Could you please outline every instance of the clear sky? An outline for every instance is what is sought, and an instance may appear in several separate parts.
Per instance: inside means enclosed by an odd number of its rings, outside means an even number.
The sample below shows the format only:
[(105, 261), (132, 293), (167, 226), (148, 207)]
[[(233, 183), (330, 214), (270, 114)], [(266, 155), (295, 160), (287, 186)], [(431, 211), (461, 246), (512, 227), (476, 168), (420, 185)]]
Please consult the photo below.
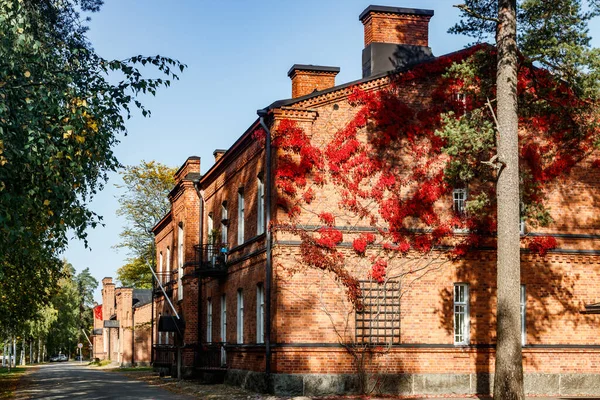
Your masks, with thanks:
[[(359, 14), (370, 4), (433, 9), (435, 14), (430, 23), (429, 43), (435, 56), (463, 48), (470, 39), (448, 34), (447, 30), (458, 18), (458, 11), (451, 6), (460, 0), (396, 0), (392, 2), (360, 0), (309, 0), (297, 1), (275, 0), (106, 0), (102, 11), (91, 15), (89, 37), (98, 54), (106, 58), (123, 59), (137, 54), (170, 56), (188, 65), (180, 80), (167, 89), (159, 91), (156, 97), (148, 96), (140, 99), (152, 110), (152, 117), (147, 119), (136, 114), (127, 124), (128, 132), (116, 149), (116, 154), (121, 163), (128, 165), (138, 164), (141, 160), (155, 160), (178, 168), (188, 156), (200, 156), (202, 173), (212, 167), (214, 149), (228, 149), (257, 117), (256, 111), (277, 100), (291, 97), (291, 82), (286, 73), (293, 64), (311, 64), (341, 67), (335, 83), (340, 84), (361, 78), (361, 52), (364, 46), (362, 25), (358, 19)], [(80, 271), (88, 266), (98, 281), (107, 276), (116, 277), (116, 271), (124, 262), (126, 251), (113, 249), (125, 220), (116, 217), (119, 177), (112, 174), (105, 188), (90, 205), (93, 210), (104, 217), (105, 226), (89, 231), (89, 250), (80, 241), (72, 240), (64, 256)], [(600, 28), (592, 24), (592, 36), (600, 37)], [(100, 301), (99, 288), (94, 295)]]

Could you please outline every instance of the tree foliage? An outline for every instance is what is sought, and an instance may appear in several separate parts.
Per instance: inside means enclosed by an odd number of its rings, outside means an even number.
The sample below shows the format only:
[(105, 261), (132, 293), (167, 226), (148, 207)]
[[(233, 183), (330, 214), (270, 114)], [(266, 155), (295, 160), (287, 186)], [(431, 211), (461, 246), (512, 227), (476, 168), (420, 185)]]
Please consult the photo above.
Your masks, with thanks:
[(154, 161), (142, 161), (139, 165), (126, 167), (121, 173), (124, 183), (118, 187), (126, 190), (119, 198), (119, 208), (116, 215), (125, 217), (127, 223), (120, 235), (121, 241), (116, 247), (129, 249), (130, 257), (127, 263), (117, 270), (118, 278), (123, 285), (144, 288), (151, 287), (152, 277), (147, 265), (155, 265), (155, 254), (154, 237), (151, 229), (171, 210), (168, 195), (175, 185), (174, 176), (176, 169)]
[[(134, 106), (146, 117), (150, 113), (137, 98), (140, 94), (149, 93), (154, 95), (160, 86), (169, 86), (185, 66), (176, 60), (159, 56), (146, 57), (139, 55), (123, 60), (108, 60), (97, 54), (86, 37), (87, 26), (78, 12), (96, 12), (103, 3), (99, 0), (40, 1), (36, 0), (0, 0), (0, 282), (4, 296), (20, 307), (17, 316), (10, 315), (12, 325), (15, 318), (26, 318), (30, 316), (36, 302), (45, 302), (61, 271), (61, 264), (58, 255), (68, 242), (68, 232), (85, 241), (87, 228), (96, 226), (102, 219), (87, 206), (95, 193), (102, 188), (110, 171), (115, 171), (120, 165), (113, 152), (122, 135), (126, 134), (125, 122)], [(140, 70), (143, 66), (155, 68), (160, 75), (156, 78), (145, 78)], [(115, 75), (120, 80), (113, 84)]]

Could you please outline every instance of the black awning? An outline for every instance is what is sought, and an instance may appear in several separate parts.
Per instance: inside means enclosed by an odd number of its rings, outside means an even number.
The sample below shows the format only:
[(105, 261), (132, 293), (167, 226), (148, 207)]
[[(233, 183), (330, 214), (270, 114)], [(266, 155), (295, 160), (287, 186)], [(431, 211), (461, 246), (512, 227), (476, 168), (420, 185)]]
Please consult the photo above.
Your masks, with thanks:
[(185, 328), (185, 324), (181, 316), (178, 320), (176, 316), (168, 316), (160, 315), (158, 322), (158, 332), (182, 332)]

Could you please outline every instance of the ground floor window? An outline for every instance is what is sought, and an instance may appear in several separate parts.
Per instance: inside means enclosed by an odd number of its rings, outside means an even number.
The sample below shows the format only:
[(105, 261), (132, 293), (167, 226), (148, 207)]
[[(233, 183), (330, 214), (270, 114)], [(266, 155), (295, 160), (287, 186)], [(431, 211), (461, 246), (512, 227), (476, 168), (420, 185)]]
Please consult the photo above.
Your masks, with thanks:
[(464, 345), (469, 344), (469, 332), (470, 328), (469, 309), (469, 288), (468, 284), (462, 283), (456, 283), (454, 286), (454, 345)]

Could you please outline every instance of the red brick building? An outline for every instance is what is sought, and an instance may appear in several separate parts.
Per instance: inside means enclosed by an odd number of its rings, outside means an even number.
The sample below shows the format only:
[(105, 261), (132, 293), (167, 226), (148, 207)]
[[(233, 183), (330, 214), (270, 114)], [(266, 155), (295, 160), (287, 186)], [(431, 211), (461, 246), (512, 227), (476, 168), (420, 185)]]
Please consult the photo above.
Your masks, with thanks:
[[(389, 70), (404, 69), (433, 58), (428, 45), (428, 25), (434, 11), (390, 7), (370, 6), (359, 16), (365, 31), (365, 48), (362, 55), (363, 79), (335, 86), (336, 67), (295, 64), (288, 73), (292, 81), (292, 99), (277, 101), (259, 112), (259, 117), (227, 151), (215, 151), (215, 163), (200, 177), (200, 159), (191, 156), (176, 174), (177, 184), (169, 196), (173, 208), (154, 229), (157, 247), (157, 275), (173, 308), (160, 288), (155, 290), (154, 364), (189, 374), (223, 371), (226, 381), (259, 391), (307, 395), (353, 393), (366, 384), (383, 393), (409, 395), (490, 394), (494, 368), (496, 251), (490, 250), (473, 251), (459, 262), (447, 263), (415, 282), (400, 298), (400, 282), (384, 287), (363, 285), (363, 291), (375, 299), (370, 307), (385, 307), (389, 320), (358, 314), (344, 302), (343, 288), (325, 272), (308, 268), (295, 273), (300, 243), (296, 235), (279, 233), (270, 238), (266, 226), (287, 223), (287, 214), (277, 207), (277, 193), (270, 178), (281, 153), (268, 151), (253, 135), (263, 127), (273, 132), (283, 119), (294, 120), (315, 142), (324, 141), (351, 120), (355, 110), (347, 100), (353, 87), (375, 92), (390, 84)], [(544, 258), (522, 249), (522, 330), (526, 393), (530, 395), (600, 395), (600, 360), (599, 317), (585, 313), (586, 305), (600, 302), (600, 224), (597, 217), (600, 194), (600, 173), (584, 161), (569, 176), (549, 189), (548, 198), (554, 224), (542, 230), (527, 231), (527, 235), (553, 235), (559, 246)], [(361, 280), (368, 274), (353, 258), (349, 243), (354, 236), (371, 228), (358, 224), (336, 227), (345, 232), (348, 269)], [(416, 103), (429, 96), (428, 77), (407, 83), (402, 95)], [(352, 343), (365, 346), (388, 344), (384, 351), (361, 353), (359, 359), (343, 345)], [(316, 196), (324, 206), (337, 200), (331, 187), (326, 186)], [(307, 229), (314, 229), (314, 222), (307, 213), (300, 215)]]
[(143, 365), (150, 365), (151, 357), (152, 309), (153, 307), (151, 289), (116, 288), (110, 277), (102, 279), (102, 301), (100, 313), (95, 313), (93, 333), (91, 339), (93, 346), (93, 357), (102, 360), (110, 360), (122, 366)]

